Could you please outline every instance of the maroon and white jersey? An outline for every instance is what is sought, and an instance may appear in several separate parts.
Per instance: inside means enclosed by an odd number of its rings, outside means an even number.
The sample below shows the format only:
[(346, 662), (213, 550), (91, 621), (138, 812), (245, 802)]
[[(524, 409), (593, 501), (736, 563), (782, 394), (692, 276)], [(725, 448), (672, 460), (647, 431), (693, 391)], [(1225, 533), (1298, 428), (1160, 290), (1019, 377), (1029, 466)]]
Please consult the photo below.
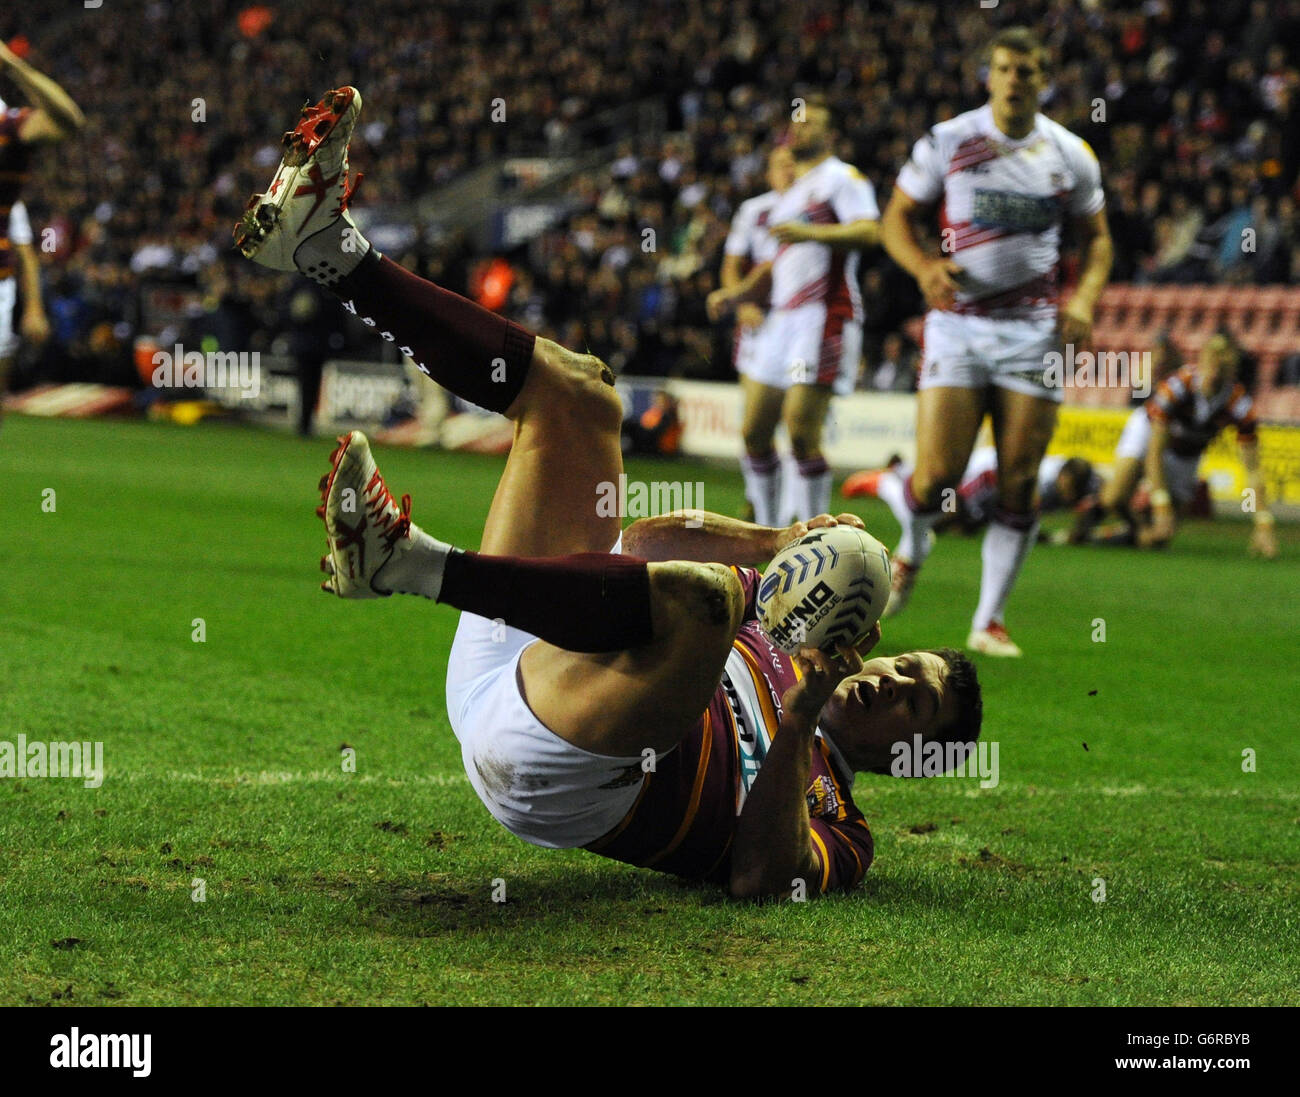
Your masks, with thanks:
[(1195, 364), (1188, 364), (1177, 370), (1158, 385), (1156, 391), (1144, 406), (1150, 421), (1165, 423), (1168, 430), (1170, 451), (1180, 457), (1199, 458), (1223, 429), (1234, 425), (1240, 443), (1254, 442), (1257, 432), (1256, 414), (1251, 396), (1240, 381), (1221, 386), (1210, 398), (1205, 396)]
[[(772, 306), (777, 309), (793, 309), (811, 303), (826, 303), (828, 313), (861, 322), (864, 317), (857, 275), (860, 251), (835, 249), (824, 244), (808, 241), (778, 245), (772, 268)], [(769, 216), (772, 225), (798, 221), (815, 224), (842, 224), (860, 220), (879, 220), (880, 214), (873, 186), (857, 169), (831, 155), (801, 176), (779, 197)]]
[(24, 185), (30, 177), (30, 148), (17, 139), (22, 125), (31, 112), (29, 108), (14, 109), (0, 104), (0, 279), (12, 277), (15, 266), (15, 257), (10, 236), (10, 215)]
[(1089, 217), (1104, 207), (1099, 163), (1086, 141), (1039, 113), (1028, 136), (1014, 141), (995, 127), (991, 105), (987, 105), (936, 125), (918, 141), (896, 180), (901, 190), (919, 204), (938, 204), (942, 248), (960, 264), (965, 273), (952, 312), (987, 315), (999, 319), (1033, 319), (1054, 315), (1057, 306), (1061, 233), (1066, 217)]
[[(745, 617), (710, 705), (693, 730), (645, 776), (636, 802), (618, 826), (585, 849), (613, 859), (686, 877), (724, 883), (729, 879), (731, 849), (738, 818), (779, 727), (784, 693), (799, 677), (790, 657), (773, 646), (758, 626), (755, 605), (760, 573), (752, 569), (736, 567), (746, 594)], [(851, 799), (853, 773), (829, 739), (819, 731), (814, 740), (806, 800), (820, 877), (807, 881), (810, 890), (826, 891), (850, 888), (861, 880), (873, 858), (873, 840), (865, 820)], [(643, 778), (638, 766), (629, 774), (629, 781)]]
[(724, 247), (725, 254), (744, 258), (754, 265), (770, 261), (775, 257), (778, 246), (768, 231), (771, 211), (780, 197), (777, 191), (769, 191), (741, 203), (733, 217)]

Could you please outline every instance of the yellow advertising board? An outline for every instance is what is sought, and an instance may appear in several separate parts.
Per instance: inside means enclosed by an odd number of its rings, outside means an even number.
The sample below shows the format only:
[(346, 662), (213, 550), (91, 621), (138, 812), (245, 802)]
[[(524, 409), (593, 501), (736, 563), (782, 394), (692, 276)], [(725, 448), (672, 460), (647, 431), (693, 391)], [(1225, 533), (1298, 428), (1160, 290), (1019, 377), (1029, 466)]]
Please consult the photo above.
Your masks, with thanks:
[[(1128, 409), (1077, 407), (1064, 405), (1048, 453), (1085, 457), (1098, 467), (1109, 469), (1123, 427), (1130, 413)], [(1300, 427), (1263, 424), (1259, 427), (1260, 460), (1264, 488), (1268, 502), (1300, 507)], [(1213, 499), (1223, 502), (1240, 502), (1242, 490), (1246, 487), (1245, 474), (1239, 459), (1235, 428), (1229, 428), (1218, 436), (1203, 456), (1200, 467), (1201, 477), (1207, 480)]]

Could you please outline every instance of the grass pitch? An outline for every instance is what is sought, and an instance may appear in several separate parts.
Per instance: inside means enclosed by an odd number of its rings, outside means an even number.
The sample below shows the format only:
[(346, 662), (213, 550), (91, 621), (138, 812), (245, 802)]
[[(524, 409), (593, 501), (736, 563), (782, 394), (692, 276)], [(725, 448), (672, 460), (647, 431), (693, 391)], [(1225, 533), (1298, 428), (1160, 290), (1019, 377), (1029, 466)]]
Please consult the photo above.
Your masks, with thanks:
[[(1299, 996), (1300, 824), (1294, 669), (1300, 538), (1284, 529), (1279, 562), (1249, 560), (1241, 525), (1190, 525), (1166, 555), (1041, 547), (1029, 558), (1009, 620), (1027, 659), (983, 662), (987, 738), (999, 741), (1000, 784), (860, 776), (855, 795), (876, 836), (877, 860), (857, 894), (801, 904), (743, 906), (714, 891), (584, 854), (530, 848), (494, 824), (467, 785), (443, 706), (446, 657), (457, 615), (415, 598), (346, 605), (316, 591), (323, 532), (312, 512), (330, 444), (230, 428), (7, 418), (0, 435), (5, 522), (0, 529), (0, 740), (102, 740), (106, 775), (97, 790), (72, 779), (0, 779), (0, 1004), (296, 1003), (1294, 1004)], [(502, 462), (488, 457), (380, 450), (389, 484), (414, 495), (416, 520), (441, 537), (474, 548)], [(977, 590), (979, 541), (941, 540), (907, 614), (887, 627), (882, 651), (963, 643)], [(632, 464), (630, 477), (703, 480), (708, 508), (734, 514), (742, 501), (739, 475), (724, 469)], [(882, 505), (856, 507), (890, 545), (897, 530)], [(355, 748), (357, 773), (342, 772), (342, 745)]]

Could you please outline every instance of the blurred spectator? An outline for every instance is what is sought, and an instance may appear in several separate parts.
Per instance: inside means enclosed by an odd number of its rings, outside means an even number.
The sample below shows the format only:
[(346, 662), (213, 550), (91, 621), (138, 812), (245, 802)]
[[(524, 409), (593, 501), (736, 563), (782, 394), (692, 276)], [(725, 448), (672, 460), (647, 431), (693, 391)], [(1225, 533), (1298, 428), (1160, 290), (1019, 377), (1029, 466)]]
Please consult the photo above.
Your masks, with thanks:
[(910, 392), (916, 389), (916, 351), (901, 333), (893, 332), (886, 336), (882, 345), (882, 358), (870, 380), (870, 388), (880, 391)]

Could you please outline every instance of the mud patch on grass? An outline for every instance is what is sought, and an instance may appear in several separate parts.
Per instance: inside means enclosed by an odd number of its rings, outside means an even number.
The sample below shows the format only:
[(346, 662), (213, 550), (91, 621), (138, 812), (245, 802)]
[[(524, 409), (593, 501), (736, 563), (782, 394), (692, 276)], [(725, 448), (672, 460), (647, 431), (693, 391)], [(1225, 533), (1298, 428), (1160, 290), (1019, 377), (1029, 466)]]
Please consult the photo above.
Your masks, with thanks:
[(1024, 876), (1030, 873), (1030, 866), (1022, 863), (1008, 860), (995, 853), (987, 847), (982, 847), (974, 858), (958, 857), (958, 863), (964, 867), (978, 867), (1009, 872), (1017, 876)]

